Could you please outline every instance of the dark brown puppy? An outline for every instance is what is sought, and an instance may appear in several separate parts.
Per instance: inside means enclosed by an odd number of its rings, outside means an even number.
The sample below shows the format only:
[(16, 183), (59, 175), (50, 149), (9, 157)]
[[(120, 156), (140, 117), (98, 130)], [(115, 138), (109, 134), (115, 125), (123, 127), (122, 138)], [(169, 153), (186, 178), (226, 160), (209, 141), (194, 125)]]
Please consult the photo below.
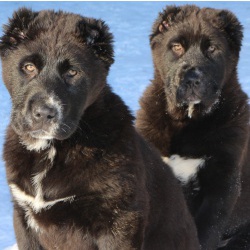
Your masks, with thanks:
[[(216, 249), (218, 245), (226, 245), (225, 249), (250, 249), (250, 198), (249, 193), (250, 175), (248, 154), (249, 122), (249, 113), (248, 98), (239, 85), (237, 77), (237, 67), (242, 37), (242, 28), (236, 17), (229, 11), (206, 8), (202, 9), (189, 5), (180, 7), (169, 6), (160, 14), (153, 26), (153, 31), (151, 35), (151, 44), (155, 71), (152, 83), (145, 92), (140, 102), (141, 108), (138, 113), (136, 124), (142, 135), (159, 149), (164, 160), (169, 163), (177, 177), (181, 182), (191, 211), (195, 219), (202, 248), (210, 250)], [(220, 243), (222, 236), (224, 240)]]
[(184, 196), (169, 168), (165, 170), (159, 154), (153, 151), (136, 132), (133, 126), (133, 118), (122, 100), (110, 90), (106, 82), (108, 71), (113, 59), (112, 36), (103, 21), (67, 13), (48, 11), (35, 12), (25, 9), (19, 9), (5, 28), (5, 33), (1, 40), (1, 52), (4, 82), (11, 95), (13, 104), (11, 123), (8, 128), (4, 151), (8, 182), (12, 191), (14, 206), (14, 224), (19, 250), (52, 249), (69, 250), (92, 249), (146, 249), (150, 250), (161, 249), (198, 249), (198, 241), (194, 224), (185, 204)]

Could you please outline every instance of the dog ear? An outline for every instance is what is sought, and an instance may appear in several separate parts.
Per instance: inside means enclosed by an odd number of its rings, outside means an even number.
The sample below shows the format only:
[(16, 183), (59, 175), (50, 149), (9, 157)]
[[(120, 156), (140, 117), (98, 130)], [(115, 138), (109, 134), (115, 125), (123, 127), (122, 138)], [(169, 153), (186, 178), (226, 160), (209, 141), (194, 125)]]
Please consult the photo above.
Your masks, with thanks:
[(90, 18), (85, 18), (80, 21), (77, 25), (77, 35), (80, 39), (83, 42), (94, 51), (94, 54), (104, 62), (108, 69), (110, 66), (114, 61), (113, 40), (113, 36), (110, 32), (108, 27), (105, 23), (104, 21)]
[[(177, 15), (181, 10), (181, 8), (180, 7), (170, 6), (162, 13), (160, 13), (160, 16), (159, 16), (161, 20), (160, 19), (160, 24), (156, 25), (158, 26), (158, 30), (159, 32), (163, 32), (164, 30), (168, 30), (174, 23)], [(156, 28), (157, 30), (157, 27)]]
[(174, 24), (176, 20), (176, 16), (181, 12), (181, 7), (171, 6), (167, 6), (167, 8), (166, 9), (159, 13), (158, 17), (154, 23), (152, 28), (152, 32), (150, 36), (150, 42), (152, 49), (157, 43), (157, 38), (156, 40), (153, 38), (157, 37), (157, 35), (165, 32), (169, 30), (170, 27)]
[(175, 24), (182, 21), (193, 12), (195, 11), (193, 10), (199, 11), (199, 7), (198, 7), (194, 5), (186, 5), (179, 7), (173, 5), (171, 6), (167, 6), (166, 9), (159, 13), (159, 15), (154, 24), (153, 23), (152, 33), (150, 36), (150, 41), (152, 41), (154, 37), (161, 33), (163, 33), (168, 30)]
[(237, 52), (237, 54), (240, 50), (243, 37), (243, 27), (240, 23), (235, 15), (231, 12), (227, 10), (216, 10), (208, 8), (206, 8), (205, 11), (207, 19), (213, 26), (224, 32), (228, 41), (229, 45), (233, 51)]
[(168, 6), (166, 9), (159, 13), (158, 17), (154, 23), (152, 28), (152, 32), (150, 36), (150, 41), (158, 34), (168, 30), (173, 24), (175, 20), (176, 15), (181, 11), (181, 9), (180, 7), (172, 6)]
[(28, 30), (29, 23), (36, 17), (38, 13), (26, 8), (20, 8), (20, 9), (13, 13), (13, 17), (9, 19), (9, 23), (5, 25), (4, 24), (3, 30), (4, 28), (4, 34), (0, 39), (0, 49), (2, 56), (6, 50), (15, 48), (17, 45), (27, 38), (27, 34), (26, 33)]

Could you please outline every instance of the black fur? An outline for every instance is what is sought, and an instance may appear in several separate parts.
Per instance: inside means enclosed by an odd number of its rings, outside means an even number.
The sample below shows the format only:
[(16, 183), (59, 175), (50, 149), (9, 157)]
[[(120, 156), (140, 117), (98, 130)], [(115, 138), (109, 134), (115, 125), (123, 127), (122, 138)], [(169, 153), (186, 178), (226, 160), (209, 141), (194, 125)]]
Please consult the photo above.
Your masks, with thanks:
[(187, 5), (181, 7), (169, 6), (160, 14), (153, 26), (153, 30), (150, 38), (155, 70), (153, 83), (148, 87), (140, 101), (141, 107), (138, 113), (136, 123), (139, 130), (144, 137), (158, 148), (162, 156), (167, 157), (175, 154), (188, 158), (201, 158), (205, 159), (205, 164), (199, 171), (196, 177), (183, 187), (190, 209), (195, 219), (202, 249), (212, 250), (224, 245), (224, 249), (250, 249), (249, 229), (250, 213), (249, 183), (250, 179), (248, 144), (249, 138), (249, 112), (248, 97), (242, 90), (237, 78), (237, 67), (242, 37), (242, 27), (236, 17), (230, 11), (205, 8), (201, 9), (193, 5)]
[[(65, 15), (65, 13), (61, 11), (57, 12), (51, 11), (49, 13), (45, 11), (41, 11), (38, 17), (38, 12), (34, 12), (30, 10), (25, 8), (21, 8), (16, 12), (14, 12), (13, 17), (9, 20), (9, 24), (4, 26), (4, 30), (5, 34), (1, 37), (1, 52), (3, 56), (8, 50), (15, 49), (19, 43), (23, 43), (27, 40), (31, 41), (36, 39), (41, 33), (47, 31), (57, 24), (59, 17)], [(77, 21), (74, 28), (76, 30), (71, 30), (72, 34), (80, 40), (83, 43), (87, 44), (93, 51), (97, 56), (107, 63), (107, 66), (110, 66), (114, 62), (113, 55), (113, 49), (112, 45), (113, 37), (108, 28), (106, 24), (101, 20), (90, 18), (82, 17), (78, 15), (74, 15)], [(73, 17), (68, 13), (66, 13), (67, 17), (65, 20), (65, 25), (69, 25)]]
[(13, 195), (14, 211), (14, 226), (19, 250), (49, 249), (72, 250), (86, 249), (90, 250), (103, 249), (141, 249), (150, 250), (171, 249), (191, 250), (198, 249), (198, 241), (194, 224), (186, 206), (180, 187), (171, 172), (162, 162), (159, 156), (136, 132), (133, 126), (133, 118), (122, 100), (112, 92), (106, 81), (109, 66), (113, 61), (112, 35), (103, 21), (62, 12), (44, 11), (36, 13), (25, 9), (21, 9), (16, 12), (8, 25), (1, 40), (1, 50), (4, 82), (11, 95), (13, 104), (11, 122), (8, 128), (4, 148), (4, 157), (6, 164), (7, 178)]

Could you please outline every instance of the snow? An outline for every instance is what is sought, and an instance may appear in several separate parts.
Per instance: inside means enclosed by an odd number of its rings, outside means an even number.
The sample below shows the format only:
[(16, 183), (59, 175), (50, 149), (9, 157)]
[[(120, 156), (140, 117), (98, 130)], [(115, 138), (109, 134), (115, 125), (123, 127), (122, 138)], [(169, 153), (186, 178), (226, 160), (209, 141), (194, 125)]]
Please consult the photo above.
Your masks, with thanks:
[[(22, 6), (29, 7), (37, 11), (43, 9), (61, 9), (65, 11), (77, 13), (85, 16), (99, 18), (103, 19), (109, 26), (115, 38), (115, 62), (111, 69), (108, 80), (114, 91), (119, 94), (134, 113), (139, 107), (138, 100), (145, 88), (149, 83), (153, 76), (153, 69), (150, 49), (149, 46), (149, 36), (152, 24), (159, 12), (166, 6), (166, 2), (4, 2), (0, 2), (0, 26), (6, 23), (13, 11)], [(234, 12), (244, 26), (244, 37), (239, 66), (239, 78), (244, 90), (250, 95), (250, 74), (249, 70), (250, 60), (250, 20), (249, 16), (250, 10), (250, 2), (185, 2), (186, 3), (196, 4), (201, 7), (210, 7), (222, 9), (228, 9)], [(12, 223), (12, 207), (10, 194), (6, 181), (4, 163), (0, 157), (0, 250), (13, 245), (15, 241), (14, 233)], [(10, 98), (3, 84), (2, 79), (0, 79), (0, 152), (2, 152), (6, 127), (9, 121), (10, 111), (11, 105)], [(174, 4), (179, 5), (184, 3), (182, 2), (167, 2), (169, 4)], [(8, 250), (13, 250), (13, 248), (8, 248)]]
[(18, 250), (17, 244), (13, 244), (15, 245), (5, 248), (4, 250)]

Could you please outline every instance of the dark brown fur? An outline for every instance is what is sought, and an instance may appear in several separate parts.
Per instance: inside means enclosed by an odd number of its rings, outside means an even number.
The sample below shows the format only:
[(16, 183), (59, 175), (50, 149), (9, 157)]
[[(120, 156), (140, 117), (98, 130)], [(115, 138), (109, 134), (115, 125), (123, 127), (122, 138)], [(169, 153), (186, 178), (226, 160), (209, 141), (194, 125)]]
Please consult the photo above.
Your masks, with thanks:
[[(60, 12), (45, 11), (36, 13), (23, 9), (15, 13), (5, 31), (1, 46), (4, 80), (12, 98), (13, 104), (12, 121), (8, 128), (4, 148), (8, 184), (16, 186), (31, 197), (38, 197), (38, 189), (31, 180), (36, 175), (47, 169), (47, 174), (41, 179), (43, 201), (52, 201), (56, 199), (74, 196), (71, 201), (58, 202), (49, 208), (42, 209), (37, 212), (28, 204), (20, 202), (21, 197), (13, 194), (14, 210), (14, 225), (19, 250), (49, 249), (72, 250), (85, 249), (89, 250), (106, 249), (144, 249), (150, 250), (171, 249), (192, 250), (199, 249), (195, 226), (186, 206), (180, 187), (171, 172), (162, 162), (159, 156), (136, 132), (133, 126), (133, 118), (122, 100), (112, 92), (106, 83), (108, 68), (113, 61), (112, 38), (106, 25), (99, 20), (83, 18), (77, 15)], [(36, 127), (41, 128), (35, 132), (42, 136), (54, 123), (58, 124), (54, 133), (56, 138), (51, 139), (50, 144), (44, 148), (26, 150), (31, 145), (35, 145), (39, 139), (32, 137), (30, 131)], [(43, 112), (38, 117), (36, 107), (45, 112), (55, 109), (44, 94), (54, 93), (64, 105), (60, 107), (61, 116), (49, 115), (40, 122)], [(26, 55), (39, 70), (32, 77), (24, 76), (23, 67), (17, 70)], [(60, 68), (63, 62), (73, 58), (85, 74), (81, 76), (81, 69), (75, 77), (67, 77), (68, 64), (64, 62), (64, 68)], [(55, 153), (53, 157), (49, 157), (53, 148)], [(79, 29), (74, 29), (77, 22)], [(68, 42), (70, 47), (66, 52)], [(38, 66), (37, 60), (42, 61)]]
[[(248, 145), (249, 131), (249, 114), (248, 97), (242, 90), (237, 78), (237, 66), (242, 36), (242, 28), (235, 16), (226, 10), (216, 10), (207, 8), (201, 9), (195, 6), (187, 6), (178, 7), (171, 6), (162, 12), (154, 24), (151, 36), (151, 44), (155, 70), (153, 82), (146, 90), (140, 101), (141, 109), (138, 111), (136, 125), (141, 134), (158, 148), (162, 156), (167, 157), (175, 154), (188, 158), (205, 158), (205, 164), (199, 171), (196, 179), (183, 187), (189, 207), (195, 219), (202, 249), (212, 250), (225, 244), (225, 249), (250, 249), (250, 206), (249, 189), (250, 178)], [(187, 105), (188, 101), (184, 95), (183, 102), (178, 100), (178, 92), (185, 84), (185, 73), (188, 68), (193, 72), (199, 68), (200, 72), (196, 79), (199, 83), (199, 91), (201, 102), (195, 105), (192, 117), (188, 117)], [(186, 39), (183, 45), (185, 52), (181, 57), (173, 56), (169, 42), (175, 34), (174, 42), (182, 43), (182, 39)], [(211, 36), (216, 46), (221, 45), (212, 55), (205, 54), (203, 41)], [(210, 83), (207, 79), (212, 77), (214, 90), (213, 90)], [(180, 72), (184, 70), (184, 75), (179, 76), (174, 72)], [(198, 182), (199, 190), (195, 189)]]

